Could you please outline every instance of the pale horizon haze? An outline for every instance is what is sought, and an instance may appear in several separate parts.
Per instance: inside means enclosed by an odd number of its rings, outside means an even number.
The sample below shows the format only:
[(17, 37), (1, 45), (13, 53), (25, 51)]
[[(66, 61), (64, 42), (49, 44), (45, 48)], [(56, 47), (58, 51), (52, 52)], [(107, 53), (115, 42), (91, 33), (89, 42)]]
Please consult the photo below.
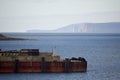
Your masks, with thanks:
[(87, 23), (87, 22), (91, 23), (95, 23), (116, 22), (120, 22), (120, 0), (0, 0), (0, 32), (25, 32), (28, 30), (34, 29), (45, 30), (51, 30), (60, 28), (67, 25), (78, 23)]

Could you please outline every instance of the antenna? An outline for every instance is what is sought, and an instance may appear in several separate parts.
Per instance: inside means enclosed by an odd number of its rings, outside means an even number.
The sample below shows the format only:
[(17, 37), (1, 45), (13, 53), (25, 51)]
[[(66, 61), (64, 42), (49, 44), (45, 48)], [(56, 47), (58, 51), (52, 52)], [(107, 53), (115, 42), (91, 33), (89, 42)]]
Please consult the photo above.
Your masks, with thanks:
[(52, 52), (54, 55), (56, 47), (55, 45), (52, 49)]

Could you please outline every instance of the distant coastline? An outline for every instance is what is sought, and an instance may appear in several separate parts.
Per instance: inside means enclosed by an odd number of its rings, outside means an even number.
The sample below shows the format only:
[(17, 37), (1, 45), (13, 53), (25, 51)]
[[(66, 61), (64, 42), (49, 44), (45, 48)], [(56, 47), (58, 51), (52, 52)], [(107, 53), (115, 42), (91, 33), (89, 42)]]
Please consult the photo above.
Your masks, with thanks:
[(120, 33), (120, 22), (109, 22), (105, 23), (79, 23), (67, 25), (57, 29), (51, 30), (41, 30), (37, 29), (27, 30), (28, 33), (84, 33), (82, 34), (86, 33), (90, 34), (90, 33), (94, 34), (92, 33), (96, 34), (101, 33), (102, 34), (106, 33), (107, 34), (111, 33), (109, 34), (113, 33), (112, 34), (116, 33), (114, 34), (119, 33)]
[[(120, 33), (57, 33), (57, 32), (56, 33), (50, 33), (49, 31), (48, 33), (46, 32), (46, 33), (42, 33), (42, 32), (24, 32), (24, 33), (18, 33), (17, 31), (16, 33), (0, 33), (1, 34), (5, 36), (7, 35), (8, 36), (9, 34), (12, 34), (13, 36), (17, 34), (19, 35), (19, 34), (21, 34), (26, 36), (32, 35), (33, 37), (34, 35), (40, 35), (40, 36), (72, 36), (75, 35), (75, 36), (94, 36), (94, 35), (97, 35), (97, 36), (112, 36), (112, 35), (116, 35), (117, 36), (118, 35), (119, 37)], [(20, 39), (28, 39), (28, 40), (32, 40), (27, 38), (20, 38)], [(14, 37), (14, 38), (16, 38)], [(19, 39), (19, 37), (18, 38)], [(5, 34), (5, 35), (4, 34)], [(10, 38), (10, 37), (9, 37)], [(12, 37), (13, 38), (13, 37)]]
[(2, 34), (0, 34), (0, 41), (3, 40), (29, 40), (31, 39), (20, 38), (16, 38), (8, 37)]

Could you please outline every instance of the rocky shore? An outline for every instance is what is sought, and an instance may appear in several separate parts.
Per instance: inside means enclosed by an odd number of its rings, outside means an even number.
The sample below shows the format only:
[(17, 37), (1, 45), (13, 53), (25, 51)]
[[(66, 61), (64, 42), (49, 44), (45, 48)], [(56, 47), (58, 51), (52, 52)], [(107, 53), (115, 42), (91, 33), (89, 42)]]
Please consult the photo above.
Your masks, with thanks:
[(30, 39), (20, 38), (16, 38), (8, 37), (2, 34), (0, 34), (0, 40), (28, 40)]

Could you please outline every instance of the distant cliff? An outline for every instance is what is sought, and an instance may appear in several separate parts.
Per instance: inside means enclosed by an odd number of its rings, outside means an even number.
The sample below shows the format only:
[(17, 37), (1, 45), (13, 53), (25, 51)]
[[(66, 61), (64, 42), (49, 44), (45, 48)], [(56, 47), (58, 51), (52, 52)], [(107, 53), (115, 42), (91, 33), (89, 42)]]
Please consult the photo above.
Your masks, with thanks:
[(120, 33), (120, 22), (111, 22), (109, 23), (85, 23), (71, 24), (67, 26), (65, 26), (61, 28), (54, 30), (28, 30), (28, 32), (33, 32), (48, 33)]
[(0, 40), (27, 40), (29, 39), (20, 38), (16, 38), (8, 37), (2, 34), (0, 34)]

